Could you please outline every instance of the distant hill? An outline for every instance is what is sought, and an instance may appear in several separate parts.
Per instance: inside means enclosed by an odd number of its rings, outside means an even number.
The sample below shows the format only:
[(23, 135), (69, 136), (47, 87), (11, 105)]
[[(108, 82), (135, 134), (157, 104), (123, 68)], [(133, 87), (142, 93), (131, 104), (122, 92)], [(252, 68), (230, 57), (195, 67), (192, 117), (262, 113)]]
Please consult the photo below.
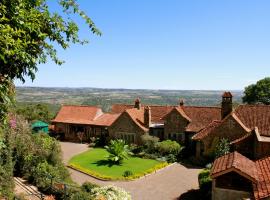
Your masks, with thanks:
[[(221, 96), (224, 91), (213, 91), (191, 90), (146, 90), (140, 89), (136, 90), (126, 89), (113, 89), (91, 88), (53, 88), (31, 87), (16, 87), (17, 95), (17, 101), (20, 103), (44, 103), (51, 104), (54, 106), (59, 106), (62, 104), (72, 104), (95, 105), (102, 107), (104, 111), (109, 111), (111, 104), (118, 103), (122, 103), (133, 104), (135, 99), (139, 97), (143, 104), (170, 105), (178, 105), (179, 99), (183, 98), (186, 105), (214, 106), (219, 105), (221, 100)], [(241, 103), (242, 91), (231, 91), (234, 96), (234, 103)]]

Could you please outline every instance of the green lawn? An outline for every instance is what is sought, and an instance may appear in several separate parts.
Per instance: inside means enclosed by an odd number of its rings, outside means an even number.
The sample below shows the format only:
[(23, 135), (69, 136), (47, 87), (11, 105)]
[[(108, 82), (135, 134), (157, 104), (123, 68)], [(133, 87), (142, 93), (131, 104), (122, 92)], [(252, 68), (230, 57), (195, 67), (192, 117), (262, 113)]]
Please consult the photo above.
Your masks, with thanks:
[[(158, 169), (165, 167), (168, 163), (162, 163), (158, 161), (150, 159), (144, 159), (136, 157), (130, 157), (129, 159), (125, 159), (122, 164), (118, 165), (110, 165), (112, 164), (106, 160), (109, 154), (105, 149), (99, 148), (94, 148), (96, 149), (91, 149), (85, 152), (75, 156), (69, 161), (69, 166), (70, 166), (91, 175), (100, 178), (112, 180), (123, 179), (134, 179), (144, 175), (152, 172)], [(134, 176), (127, 178), (123, 177), (123, 173), (128, 170), (133, 172)]]

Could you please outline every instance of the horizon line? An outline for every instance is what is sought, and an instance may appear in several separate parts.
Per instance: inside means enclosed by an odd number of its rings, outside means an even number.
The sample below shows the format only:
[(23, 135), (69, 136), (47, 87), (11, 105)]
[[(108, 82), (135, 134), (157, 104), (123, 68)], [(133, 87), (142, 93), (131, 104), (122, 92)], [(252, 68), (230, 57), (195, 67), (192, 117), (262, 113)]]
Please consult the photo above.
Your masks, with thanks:
[(117, 90), (149, 90), (166, 91), (232, 91), (241, 92), (245, 90), (241, 89), (155, 89), (137, 88), (109, 88), (97, 87), (85, 87), (87, 86), (80, 87), (58, 86), (16, 86), (15, 84), (15, 88), (41, 88), (48, 89), (52, 88), (63, 89), (92, 89)]

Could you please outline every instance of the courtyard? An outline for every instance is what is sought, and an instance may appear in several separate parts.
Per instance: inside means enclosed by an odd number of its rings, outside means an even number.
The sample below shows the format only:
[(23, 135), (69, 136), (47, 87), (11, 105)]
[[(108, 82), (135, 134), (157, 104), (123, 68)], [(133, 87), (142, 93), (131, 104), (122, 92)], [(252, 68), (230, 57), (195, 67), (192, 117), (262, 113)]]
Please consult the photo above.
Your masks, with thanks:
[[(104, 181), (96, 179), (90, 176), (85, 174), (69, 168), (70, 173), (73, 180), (79, 184), (81, 184), (87, 181), (101, 185), (114, 185), (122, 188), (131, 193), (132, 199), (137, 200), (148, 200), (152, 199), (159, 200), (171, 200), (176, 199), (183, 194), (190, 190), (194, 189), (198, 189), (198, 183), (197, 178), (199, 173), (201, 169), (195, 168), (188, 168), (180, 164), (176, 163), (152, 174), (133, 181)], [(63, 159), (66, 165), (72, 157), (85, 151), (90, 150), (86, 144), (78, 144), (74, 143), (62, 142), (61, 145), (63, 153)]]

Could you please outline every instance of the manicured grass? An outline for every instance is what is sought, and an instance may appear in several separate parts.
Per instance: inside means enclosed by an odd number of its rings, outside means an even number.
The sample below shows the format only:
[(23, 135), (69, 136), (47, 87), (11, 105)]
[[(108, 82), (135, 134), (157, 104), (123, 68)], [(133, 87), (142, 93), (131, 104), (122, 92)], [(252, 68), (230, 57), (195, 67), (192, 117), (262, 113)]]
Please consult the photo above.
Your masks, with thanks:
[[(99, 148), (94, 148), (96, 149), (91, 149), (85, 152), (75, 156), (69, 161), (69, 165), (74, 168), (82, 171), (96, 177), (110, 180), (125, 179), (134, 179), (161, 168), (165, 167), (168, 163), (162, 163), (158, 161), (150, 159), (144, 159), (136, 157), (129, 157), (129, 159), (125, 159), (122, 164), (118, 165), (112, 165), (111, 162), (108, 162), (107, 158), (109, 154), (105, 149)], [(134, 175), (128, 178), (123, 177), (124, 172), (128, 170), (132, 171)]]

